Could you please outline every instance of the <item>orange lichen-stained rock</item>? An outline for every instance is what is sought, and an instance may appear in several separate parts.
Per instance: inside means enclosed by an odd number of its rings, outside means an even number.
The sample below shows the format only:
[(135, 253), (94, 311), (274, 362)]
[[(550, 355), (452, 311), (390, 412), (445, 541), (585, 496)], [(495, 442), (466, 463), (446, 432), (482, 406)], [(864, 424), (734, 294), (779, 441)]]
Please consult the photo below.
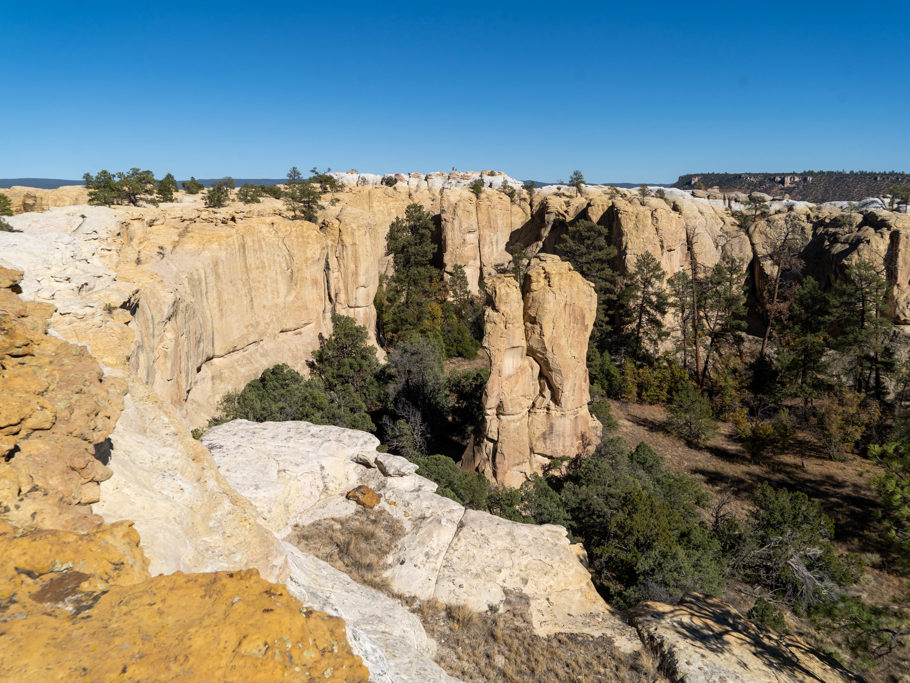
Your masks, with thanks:
[(106, 376), (85, 347), (74, 345), (47, 333), (48, 321), (54, 310), (51, 305), (21, 300), (17, 292), (22, 273), (0, 267), (0, 332), (0, 506), (7, 520), (24, 529), (53, 527), (84, 530), (100, 522), (86, 506), (98, 500), (101, 482), (112, 476), (110, 470), (102, 463), (105, 441), (120, 414), (125, 384), (121, 379)]
[(284, 587), (263, 581), (256, 570), (148, 577), (147, 565), (131, 523), (100, 526), (89, 532), (41, 531), (15, 536), (13, 527), (0, 524), (0, 626), (0, 680), (29, 680), (257, 681), (286, 680), (367, 681), (369, 673), (347, 643), (343, 620), (304, 608)]
[(372, 488), (364, 485), (360, 485), (348, 492), (345, 497), (370, 510), (378, 505), (381, 500), (380, 495), (375, 492)]

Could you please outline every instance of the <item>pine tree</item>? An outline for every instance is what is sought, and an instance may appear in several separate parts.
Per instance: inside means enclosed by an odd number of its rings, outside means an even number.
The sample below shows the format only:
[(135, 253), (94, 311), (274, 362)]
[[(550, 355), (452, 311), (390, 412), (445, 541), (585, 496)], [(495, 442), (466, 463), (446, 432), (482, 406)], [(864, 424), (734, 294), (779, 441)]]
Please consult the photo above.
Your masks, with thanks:
[(711, 271), (704, 289), (704, 304), (700, 312), (704, 328), (705, 355), (701, 372), (701, 382), (708, 375), (712, 357), (721, 355), (730, 347), (738, 348), (742, 340), (742, 334), (746, 327), (744, 318), (746, 313), (744, 285), (745, 275), (742, 262), (725, 254)]
[(853, 370), (853, 387), (857, 392), (869, 392), (880, 399), (885, 392), (883, 375), (891, 371), (894, 365), (893, 351), (886, 344), (886, 335), (892, 324), (887, 318), (887, 282), (868, 261), (861, 261), (847, 267), (844, 279), (839, 282), (833, 293), (833, 311), (837, 312), (833, 323), (839, 330), (834, 346), (847, 358), (847, 366)]
[(324, 208), (319, 201), (320, 197), (319, 191), (313, 183), (303, 179), (302, 175), (295, 165), (287, 174), (288, 182), (284, 194), (285, 206), (291, 211), (293, 219), (301, 219), (313, 222), (318, 220), (318, 211)]
[(633, 268), (628, 277), (628, 284), (624, 298), (633, 321), (631, 330), (633, 350), (640, 355), (656, 353), (660, 342), (666, 335), (663, 328), (663, 319), (669, 308), (670, 300), (666, 290), (665, 273), (657, 259), (649, 251), (637, 256)]
[(576, 189), (576, 196), (580, 196), (582, 188), (586, 183), (583, 175), (580, 170), (576, 170), (572, 172), (569, 178), (568, 185)]
[(621, 279), (612, 266), (617, 254), (617, 249), (608, 242), (608, 229), (589, 220), (582, 219), (571, 223), (557, 247), (562, 256), (586, 279), (593, 284), (597, 295), (597, 313), (590, 341), (601, 351), (618, 340), (610, 338), (615, 329), (621, 329), (618, 307), (619, 296), (621, 289)]

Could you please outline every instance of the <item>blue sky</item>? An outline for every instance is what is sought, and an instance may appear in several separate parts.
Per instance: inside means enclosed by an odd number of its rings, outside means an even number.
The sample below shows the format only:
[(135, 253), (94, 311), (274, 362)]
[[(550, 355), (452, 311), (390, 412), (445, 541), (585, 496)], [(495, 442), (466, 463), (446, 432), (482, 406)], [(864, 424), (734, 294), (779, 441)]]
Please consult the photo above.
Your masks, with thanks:
[(5, 3), (0, 12), (0, 177), (80, 177), (83, 172), (138, 166), (183, 177), (282, 177), (291, 165), (376, 172), (495, 168), (524, 179), (557, 180), (580, 168), (590, 182), (672, 182), (680, 173), (704, 171), (783, 171), (813, 169), (910, 170), (910, 1), (851, 2), (539, 3), (350, 2)]

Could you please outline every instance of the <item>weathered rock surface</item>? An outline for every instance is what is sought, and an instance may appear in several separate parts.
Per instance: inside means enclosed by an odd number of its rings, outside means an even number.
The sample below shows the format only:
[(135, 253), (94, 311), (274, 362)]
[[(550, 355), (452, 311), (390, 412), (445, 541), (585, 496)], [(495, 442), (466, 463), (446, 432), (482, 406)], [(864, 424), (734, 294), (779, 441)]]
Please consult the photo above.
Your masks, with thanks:
[(630, 610), (632, 620), (643, 640), (662, 660), (662, 671), (672, 680), (684, 683), (725, 683), (729, 681), (752, 681), (764, 683), (858, 681), (862, 679), (843, 668), (837, 661), (818, 652), (796, 637), (783, 635), (756, 626), (732, 608), (719, 600), (696, 596), (687, 596), (677, 605), (649, 602), (643, 603)]
[(39, 531), (17, 537), (0, 533), (0, 552), (6, 563), (0, 574), (0, 624), (4, 645), (0, 652), (0, 676), (5, 680), (270, 680), (368, 681), (369, 673), (346, 640), (343, 621), (305, 608), (281, 586), (265, 582), (255, 570), (206, 574), (175, 574), (150, 578), (138, 543), (139, 537), (128, 523), (118, 523), (83, 534), (57, 531)]
[[(256, 567), (265, 579), (285, 584), (302, 603), (344, 618), (353, 648), (362, 657), (376, 681), (447, 681), (447, 676), (431, 660), (435, 648), (415, 616), (393, 600), (356, 583), (327, 564), (278, 539), (271, 528), (264, 524), (250, 500), (256, 503), (257, 494), (239, 495), (216, 467), (206, 447), (192, 439), (173, 407), (152, 394), (140, 381), (132, 379), (123, 412), (111, 437), (113, 448), (110, 466), (115, 475), (106, 483), (102, 499), (93, 509), (107, 521), (131, 519), (139, 531), (152, 573), (231, 571)], [(331, 481), (343, 481), (343, 466), (332, 468), (328, 459), (322, 472), (318, 466), (288, 485), (289, 495), (303, 497), (320, 485), (307, 479), (320, 475)], [(271, 484), (270, 466), (266, 460), (251, 460), (250, 482), (267, 492)], [(278, 505), (271, 520), (284, 518)], [(340, 497), (353, 487), (345, 487)]]
[(263, 524), (282, 538), (293, 539), (295, 527), (321, 519), (348, 516), (358, 508), (346, 495), (355, 485), (369, 486), (383, 498), (377, 507), (401, 521), (406, 531), (397, 548), (389, 548), (390, 567), (387, 577), (394, 591), (426, 600), (467, 605), (477, 612), (504, 605), (507, 591), (514, 590), (528, 596), (533, 629), (541, 636), (561, 632), (611, 636), (618, 648), (629, 652), (640, 648), (637, 638), (596, 592), (583, 563), (584, 553), (580, 546), (570, 545), (563, 527), (524, 525), (467, 509), (434, 493), (437, 485), (415, 474), (389, 476), (363, 462), (386, 457), (375, 452), (379, 440), (363, 432), (302, 422), (256, 423), (238, 420), (210, 429), (202, 438), (229, 484), (255, 504)]
[(482, 472), (495, 481), (510, 486), (518, 486), (531, 474), (541, 471), (551, 458), (573, 455), (595, 443), (599, 437), (601, 427), (588, 411), (589, 389), (586, 361), (587, 347), (596, 312), (596, 297), (593, 287), (567, 264), (554, 255), (540, 255), (530, 263), (522, 291), (513, 277), (500, 275), (488, 277), (491, 306), (485, 312), (484, 346), (491, 360), (491, 373), (484, 394), (484, 422), (481, 436), (462, 464)]
[(10, 198), (14, 214), (45, 211), (49, 208), (85, 204), (88, 200), (88, 190), (83, 186), (76, 185), (72, 186), (64, 186), (54, 189), (48, 189), (19, 186), (13, 186), (9, 188), (0, 188), (0, 194), (4, 194)]
[(101, 368), (84, 347), (74, 345), (47, 333), (48, 321), (54, 310), (50, 304), (23, 301), (17, 293), (22, 274), (0, 266), (0, 449), (0, 508), (7, 510), (6, 519), (22, 529), (55, 528), (88, 529), (101, 521), (86, 506), (98, 500), (100, 483), (112, 475), (102, 462), (106, 449), (105, 440), (119, 415), (125, 384), (118, 379), (104, 376)]
[(255, 570), (215, 574), (149, 578), (149, 565), (130, 521), (106, 525), (87, 505), (98, 501), (100, 483), (113, 474), (101, 461), (111, 456), (111, 443), (106, 440), (120, 414), (126, 383), (122, 375), (104, 372), (85, 346), (76, 346), (47, 332), (51, 304), (23, 301), (18, 294), (21, 273), (0, 267), (0, 430), (3, 446), (0, 461), (0, 624), (4, 645), (0, 654), (0, 677), (4, 680), (82, 679), (199, 680), (213, 676), (223, 680), (304, 680), (367, 681), (369, 674), (359, 658), (351, 653), (342, 620), (304, 609), (282, 586), (265, 582)]

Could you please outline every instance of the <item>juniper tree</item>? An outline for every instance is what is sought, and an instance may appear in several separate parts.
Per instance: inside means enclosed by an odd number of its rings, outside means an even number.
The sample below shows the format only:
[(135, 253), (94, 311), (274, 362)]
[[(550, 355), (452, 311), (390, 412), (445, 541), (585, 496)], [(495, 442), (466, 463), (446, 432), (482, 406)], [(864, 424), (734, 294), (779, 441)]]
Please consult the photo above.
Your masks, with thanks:
[(170, 172), (157, 183), (156, 192), (159, 200), (163, 202), (173, 202), (175, 199), (175, 194), (178, 188), (177, 183), (174, 177)]
[(13, 216), (12, 204), (10, 198), (6, 194), (0, 193), (0, 216)]
[(193, 177), (191, 176), (190, 181), (182, 181), (182, 187), (186, 193), (192, 195), (199, 194), (204, 188), (203, 184), (198, 181)]

